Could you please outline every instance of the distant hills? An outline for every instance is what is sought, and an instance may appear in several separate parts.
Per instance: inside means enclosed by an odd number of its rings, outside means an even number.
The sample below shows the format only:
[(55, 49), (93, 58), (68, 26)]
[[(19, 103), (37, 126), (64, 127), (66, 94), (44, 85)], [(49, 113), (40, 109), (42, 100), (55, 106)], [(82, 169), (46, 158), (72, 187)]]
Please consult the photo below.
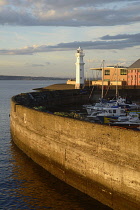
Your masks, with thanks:
[(0, 75), (0, 80), (62, 80), (67, 79), (69, 78), (65, 78), (53, 77), (38, 77), (24, 76), (10, 76)]

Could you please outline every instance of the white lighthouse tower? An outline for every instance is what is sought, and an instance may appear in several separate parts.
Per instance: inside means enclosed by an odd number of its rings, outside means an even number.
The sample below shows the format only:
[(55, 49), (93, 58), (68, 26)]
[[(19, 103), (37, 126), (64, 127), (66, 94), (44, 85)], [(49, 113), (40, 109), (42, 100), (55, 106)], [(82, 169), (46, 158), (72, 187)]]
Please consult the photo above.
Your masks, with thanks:
[(82, 49), (80, 47), (77, 49), (77, 53), (75, 55), (77, 59), (75, 65), (76, 63), (76, 80), (75, 89), (79, 89), (83, 87), (84, 85), (84, 65), (85, 63), (83, 62), (83, 58), (85, 54), (84, 54)]

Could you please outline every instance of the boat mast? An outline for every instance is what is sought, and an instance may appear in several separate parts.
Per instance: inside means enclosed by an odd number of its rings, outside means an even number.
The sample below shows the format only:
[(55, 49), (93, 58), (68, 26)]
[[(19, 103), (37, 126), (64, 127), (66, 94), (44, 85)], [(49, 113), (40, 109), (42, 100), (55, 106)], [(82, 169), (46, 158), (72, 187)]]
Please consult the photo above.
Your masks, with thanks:
[(103, 100), (103, 90), (104, 86), (103, 88), (104, 75), (104, 64), (105, 60), (103, 60), (102, 65), (103, 63), (102, 72), (102, 93), (101, 97)]
[(116, 99), (118, 99), (118, 65), (117, 63), (116, 70)]

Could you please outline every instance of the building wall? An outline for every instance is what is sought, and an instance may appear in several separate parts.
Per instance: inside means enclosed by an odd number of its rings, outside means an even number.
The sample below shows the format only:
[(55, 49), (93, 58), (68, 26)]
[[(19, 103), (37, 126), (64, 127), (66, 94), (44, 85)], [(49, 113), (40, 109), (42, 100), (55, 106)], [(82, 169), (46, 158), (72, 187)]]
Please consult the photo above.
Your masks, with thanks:
[[(96, 81), (92, 81), (92, 85), (98, 85), (102, 86), (102, 81), (100, 80)], [(103, 85), (106, 86), (108, 86), (110, 84), (109, 81), (103, 81)]]
[(128, 85), (137, 85), (135, 86), (140, 85), (140, 69), (139, 68), (137, 69), (130, 69), (128, 70), (127, 81)]
[[(127, 74), (125, 74), (125, 71), (128, 69), (121, 67), (123, 68), (119, 68), (115, 67), (117, 68), (113, 67), (105, 67), (104, 70), (104, 80), (115, 81), (127, 81)], [(108, 76), (107, 73), (108, 73), (110, 72), (110, 73)]]
[(71, 79), (67, 80), (66, 84), (71, 84), (75, 85), (76, 83), (76, 81)]
[[(123, 67), (115, 67), (111, 66), (113, 67), (104, 67), (103, 80), (107, 82), (108, 80), (110, 83), (110, 85), (114, 85), (114, 81), (115, 83), (117, 80), (118, 84), (119, 85), (123, 85), (123, 83), (127, 84), (127, 68)], [(102, 71), (102, 69), (97, 69), (91, 68), (91, 70), (97, 71), (101, 70), (99, 71)]]
[(54, 115), (34, 110), (20, 105), (12, 100), (11, 105), (10, 121), (12, 137), (16, 145), (34, 161), (54, 175), (65, 182), (105, 204), (106, 204), (114, 209), (139, 209), (140, 205), (140, 170), (139, 165), (140, 155), (139, 151), (140, 147), (140, 132), (136, 132), (131, 130), (127, 130), (106, 126)]

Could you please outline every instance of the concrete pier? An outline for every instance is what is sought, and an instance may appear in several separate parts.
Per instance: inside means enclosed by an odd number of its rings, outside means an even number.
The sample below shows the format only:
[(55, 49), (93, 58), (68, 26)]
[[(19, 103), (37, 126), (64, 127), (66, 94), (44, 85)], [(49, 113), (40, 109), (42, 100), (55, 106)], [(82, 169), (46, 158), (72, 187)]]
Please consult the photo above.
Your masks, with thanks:
[[(11, 124), (11, 131), (12, 137), (16, 145), (34, 161), (51, 173), (60, 179), (74, 187), (114, 209), (120, 210), (129, 209), (140, 209), (140, 155), (139, 151), (140, 147), (140, 132), (111, 127), (60, 116), (35, 110), (28, 106), (22, 95), (11, 98), (11, 112), (10, 116)], [(80, 98), (80, 94), (73, 98), (72, 103), (76, 102), (77, 98)], [(60, 97), (59, 103), (67, 102), (66, 101)], [(72, 97), (67, 95), (67, 100), (68, 102), (68, 97)], [(35, 94), (33, 96), (35, 99)]]

